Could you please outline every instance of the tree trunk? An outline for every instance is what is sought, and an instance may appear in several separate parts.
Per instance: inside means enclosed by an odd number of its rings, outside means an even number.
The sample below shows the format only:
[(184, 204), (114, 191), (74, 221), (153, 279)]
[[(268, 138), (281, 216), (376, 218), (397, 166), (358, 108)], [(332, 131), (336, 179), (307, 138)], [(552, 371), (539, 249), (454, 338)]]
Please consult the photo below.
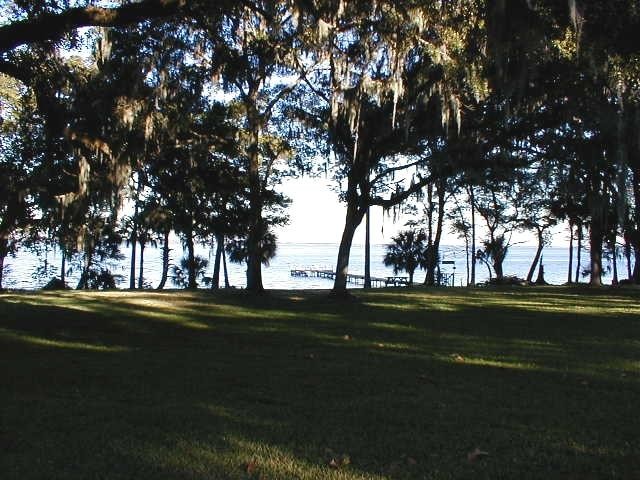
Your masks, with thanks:
[(138, 233), (139, 225), (138, 221), (139, 213), (139, 197), (141, 185), (140, 179), (138, 179), (138, 185), (136, 189), (136, 197), (134, 200), (135, 205), (133, 219), (133, 224), (131, 236), (131, 250), (130, 273), (130, 282), (129, 289), (135, 289), (136, 267), (136, 251), (138, 239)]
[(61, 248), (61, 268), (60, 273), (61, 281), (63, 286), (66, 286), (66, 257), (65, 250)]
[(602, 286), (602, 258), (605, 228), (605, 220), (606, 216), (604, 195), (605, 197), (604, 183), (601, 179), (601, 174), (594, 165), (591, 172), (589, 182), (588, 202), (590, 216), (591, 218), (589, 232), (590, 262), (590, 286)]
[(494, 271), (496, 275), (496, 280), (498, 281), (502, 280), (503, 276), (503, 261), (499, 259), (494, 259), (493, 263), (492, 263)]
[(435, 257), (434, 261), (437, 274), (436, 278), (440, 278), (440, 262), (439, 251), (443, 230), (445, 210), (446, 192), (446, 181), (440, 180), (438, 187), (438, 216), (436, 226), (436, 231), (433, 246), (433, 252)]
[(350, 252), (355, 232), (362, 220), (365, 210), (359, 209), (357, 205), (352, 204), (348, 204), (344, 228), (339, 248), (336, 269), (336, 273), (333, 290), (333, 294), (340, 295), (345, 295), (347, 290), (347, 280)]
[(143, 289), (144, 287), (144, 251), (146, 246), (146, 242), (140, 242), (140, 261), (139, 270), (138, 285), (138, 289)]
[(466, 285), (469, 286), (470, 284), (470, 249), (469, 240), (468, 236), (465, 236), (465, 243), (466, 265)]
[(371, 278), (370, 265), (371, 261), (370, 240), (370, 207), (368, 207), (365, 214), (366, 221), (365, 244), (365, 256), (364, 289), (371, 289)]
[(613, 265), (612, 264), (613, 270), (612, 286), (613, 285), (618, 285), (619, 281), (618, 277), (617, 262), (617, 248), (615, 244), (615, 239), (614, 242), (612, 249)]
[(162, 290), (166, 284), (167, 278), (168, 278), (169, 262), (170, 251), (169, 242), (170, 230), (166, 230), (164, 233), (164, 241), (162, 251), (162, 273), (160, 282), (156, 290)]
[(632, 276), (631, 255), (632, 247), (631, 243), (627, 237), (625, 236), (624, 254), (627, 273), (627, 279), (631, 281), (632, 280)]
[(471, 277), (470, 284), (475, 286), (476, 280), (476, 235), (475, 212), (475, 196), (473, 186), (469, 186), (469, 196), (471, 207), (471, 250), (472, 254), (471, 259)]
[(48, 242), (46, 245), (45, 243), (45, 248), (44, 267), (44, 275), (48, 277), (49, 273), (49, 247)]
[(544, 266), (542, 262), (542, 258), (541, 257), (538, 271), (538, 275), (536, 281), (536, 285), (545, 285), (548, 283), (545, 281), (544, 274)]
[(226, 253), (223, 247), (222, 252), (222, 258), (224, 277), (225, 287), (226, 289), (230, 288), (230, 284), (228, 274), (226, 258)]
[[(261, 257), (261, 242), (263, 234), (263, 224), (261, 199), (257, 198), (260, 194), (252, 194), (250, 204), (251, 215), (252, 219), (249, 228), (247, 239), (248, 258), (247, 263), (247, 290), (253, 292), (260, 292), (264, 291), (261, 266), (262, 266)], [(254, 187), (253, 190), (259, 187)]]
[(576, 225), (577, 231), (577, 251), (576, 272), (575, 277), (576, 283), (580, 283), (581, 263), (582, 246), (583, 236), (583, 230), (582, 223), (580, 222)]
[(570, 219), (569, 224), (570, 235), (569, 250), (569, 259), (568, 272), (567, 283), (570, 284), (572, 283), (573, 263), (573, 243), (574, 239), (573, 230), (573, 223)]
[(214, 268), (211, 287), (213, 289), (219, 289), (220, 274), (221, 260), (222, 255), (224, 246), (224, 236), (222, 235), (216, 234), (215, 238), (216, 240), (216, 251), (214, 264)]
[(195, 251), (193, 233), (191, 226), (186, 233), (187, 254), (188, 256), (187, 260), (188, 264), (188, 282), (187, 289), (196, 289), (197, 287), (196, 274)]
[(439, 260), (439, 248), (442, 236), (445, 210), (446, 190), (445, 191), (446, 182), (440, 180), (438, 185), (437, 192), (438, 210), (435, 228), (435, 235), (432, 235), (433, 227), (433, 213), (432, 192), (429, 193), (429, 206), (430, 211), (428, 215), (429, 229), (430, 233), (429, 235), (427, 255), (427, 269), (425, 281), (425, 285), (431, 286), (435, 285), (440, 277)]
[(635, 219), (635, 234), (633, 240), (634, 257), (635, 257), (633, 273), (633, 282), (640, 285), (640, 158), (635, 155), (635, 165), (632, 170), (633, 178), (634, 205)]
[(495, 229), (490, 231), (490, 241), (492, 246), (490, 258), (496, 278), (497, 283), (501, 282), (504, 276), (503, 269), (503, 264), (506, 256), (506, 252), (503, 238), (499, 245), (497, 242), (495, 235)]
[(429, 183), (427, 187), (427, 206), (426, 210), (427, 218), (427, 243), (425, 263), (426, 269), (424, 285), (429, 286), (435, 285), (435, 273), (437, 261), (437, 256), (435, 253), (433, 242), (433, 216), (435, 208), (433, 201), (433, 183)]
[(537, 236), (538, 241), (537, 250), (531, 265), (526, 279), (528, 283), (531, 283), (533, 279), (533, 276), (538, 265), (540, 258), (544, 245), (544, 241), (542, 231), (538, 228)]
[(85, 253), (85, 264), (83, 268), (78, 284), (76, 288), (78, 290), (85, 289), (89, 289), (89, 276), (90, 270), (92, 263), (93, 251), (89, 248)]
[[(137, 238), (137, 234), (133, 233), (131, 239), (131, 249), (130, 272), (130, 282), (129, 289), (135, 289), (136, 271), (136, 260)], [(138, 225), (134, 224), (134, 229), (137, 230), (137, 226)]]
[(3, 286), (4, 266), (6, 255), (0, 253), (0, 291), (4, 290)]
[(258, 90), (253, 88), (249, 95), (248, 113), (247, 118), (250, 137), (250, 142), (248, 150), (249, 202), (250, 207), (249, 211), (250, 219), (247, 241), (248, 256), (246, 277), (247, 281), (246, 290), (253, 292), (260, 292), (264, 290), (262, 278), (262, 271), (261, 244), (264, 233), (264, 221), (262, 217), (263, 203), (262, 187), (259, 170), (260, 164), (260, 158), (259, 147), (261, 128), (259, 115), (255, 110), (258, 98)]
[(595, 286), (602, 286), (602, 258), (603, 236), (601, 225), (597, 218), (592, 218), (590, 229), (590, 285)]
[(484, 263), (488, 270), (489, 282), (491, 282), (493, 278), (493, 274), (491, 265), (488, 261), (484, 261), (481, 263)]

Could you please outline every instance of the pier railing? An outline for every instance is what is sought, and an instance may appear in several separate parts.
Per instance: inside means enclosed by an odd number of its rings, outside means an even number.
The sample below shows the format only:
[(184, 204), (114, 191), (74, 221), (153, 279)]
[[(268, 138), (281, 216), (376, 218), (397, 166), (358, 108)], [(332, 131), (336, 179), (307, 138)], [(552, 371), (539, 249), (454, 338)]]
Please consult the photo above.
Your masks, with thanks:
[[(325, 278), (331, 280), (335, 280), (336, 272), (329, 268), (312, 268), (294, 268), (290, 270), (290, 275), (294, 277), (308, 277)], [(409, 280), (407, 276), (389, 276), (385, 277), (371, 277), (371, 287), (405, 286), (409, 286)], [(438, 276), (436, 284), (439, 286), (448, 286), (453, 287), (455, 280), (455, 272), (447, 273), (442, 272)], [(347, 274), (347, 283), (358, 285), (365, 285), (365, 275)]]
[[(335, 280), (336, 275), (335, 271), (328, 269), (304, 268), (298, 268), (294, 269), (291, 269), (291, 276), (300, 277), (314, 277)], [(408, 276), (390, 276), (388, 277), (370, 277), (372, 287), (401, 286), (409, 286)], [(365, 275), (347, 274), (347, 283), (358, 285), (364, 285), (365, 281)]]

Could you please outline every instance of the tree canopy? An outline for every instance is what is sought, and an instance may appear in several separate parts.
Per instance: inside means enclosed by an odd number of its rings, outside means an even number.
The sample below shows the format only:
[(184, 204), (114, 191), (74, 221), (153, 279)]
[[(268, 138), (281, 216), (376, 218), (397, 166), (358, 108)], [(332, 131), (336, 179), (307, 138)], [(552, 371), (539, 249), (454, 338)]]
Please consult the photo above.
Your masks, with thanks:
[[(353, 234), (372, 205), (395, 211), (424, 203), (427, 281), (432, 284), (444, 222), (455, 200), (460, 227), (475, 240), (477, 226), (484, 225), (483, 250), (472, 249), (471, 257), (487, 260), (499, 279), (513, 231), (531, 231), (539, 247), (528, 276), (531, 280), (552, 226), (567, 219), (573, 240), (588, 231), (590, 283), (600, 284), (604, 260), (623, 245), (632, 279), (640, 281), (640, 47), (633, 37), (640, 24), (640, 8), (635, 1), (551, 0), (362, 1), (348, 0), (228, 1), (144, 0), (109, 6), (99, 2), (6, 1), (0, 4), (4, 22), (0, 27), (0, 95), (2, 99), (2, 168), (9, 180), (2, 188), (0, 260), (20, 245), (20, 236), (43, 230), (71, 255), (83, 253), (88, 276), (98, 239), (113, 238), (125, 205), (134, 202), (126, 236), (143, 251), (151, 225), (167, 249), (169, 231), (180, 235), (189, 251), (185, 267), (195, 266), (193, 242), (217, 241), (218, 261), (227, 249), (247, 264), (247, 288), (262, 291), (261, 263), (275, 251), (273, 227), (286, 222), (286, 199), (277, 190), (283, 175), (329, 169), (348, 208), (336, 264), (335, 291), (344, 293)], [(195, 287), (195, 271), (189, 271), (187, 285)], [(470, 208), (459, 206), (464, 195)]]

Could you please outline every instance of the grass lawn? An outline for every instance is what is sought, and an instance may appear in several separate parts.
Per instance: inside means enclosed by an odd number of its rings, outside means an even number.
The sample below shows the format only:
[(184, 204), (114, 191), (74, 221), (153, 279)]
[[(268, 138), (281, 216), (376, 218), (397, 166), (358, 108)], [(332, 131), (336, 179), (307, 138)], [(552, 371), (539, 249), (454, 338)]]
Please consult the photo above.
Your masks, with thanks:
[[(342, 302), (328, 298), (327, 292), (273, 292), (255, 299), (241, 292), (115, 292), (5, 293), (0, 296), (0, 479), (13, 479), (450, 479), (565, 479), (640, 478), (640, 290), (546, 288), (417, 290), (399, 289), (357, 292), (357, 301)], [(485, 456), (468, 455), (477, 448), (489, 454)]]

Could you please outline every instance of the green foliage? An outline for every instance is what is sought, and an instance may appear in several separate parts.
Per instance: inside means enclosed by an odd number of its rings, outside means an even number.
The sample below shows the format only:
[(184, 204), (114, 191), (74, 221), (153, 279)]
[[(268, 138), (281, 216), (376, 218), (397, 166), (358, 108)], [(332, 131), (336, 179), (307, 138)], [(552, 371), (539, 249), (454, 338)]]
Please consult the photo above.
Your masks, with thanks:
[[(229, 258), (232, 262), (239, 263), (243, 263), (248, 261), (249, 253), (246, 239), (241, 237), (232, 238), (226, 245), (225, 248), (229, 254)], [(275, 258), (277, 251), (277, 236), (272, 232), (266, 231), (262, 236), (259, 246), (260, 258), (263, 265), (268, 266), (271, 259)]]
[(189, 288), (189, 271), (194, 271), (194, 278), (206, 281), (205, 276), (209, 261), (201, 256), (195, 256), (192, 262), (190, 262), (188, 257), (181, 258), (180, 265), (173, 265), (172, 269), (173, 273), (172, 280), (175, 285), (181, 288)]
[(65, 282), (58, 278), (54, 277), (44, 286), (43, 285), (43, 290), (66, 290), (68, 287)]
[(88, 288), (94, 290), (107, 290), (116, 288), (116, 281), (113, 274), (108, 270), (104, 269), (98, 270), (93, 269), (89, 271), (88, 280)]
[(424, 268), (427, 256), (427, 247), (426, 242), (427, 238), (424, 230), (419, 230), (413, 229), (399, 232), (397, 236), (392, 237), (392, 243), (387, 246), (385, 255), (383, 261), (386, 266), (392, 266), (395, 274), (405, 270), (409, 275), (409, 284), (413, 283), (413, 278), (415, 270), (419, 267)]
[[(500, 237), (508, 248), (513, 230), (530, 229), (541, 243), (558, 218), (589, 229), (592, 283), (599, 284), (603, 258), (620, 237), (640, 257), (640, 59), (638, 48), (631, 40), (640, 23), (637, 2), (582, 0), (418, 2), (375, 1), (261, 2), (187, 2), (146, 0), (103, 9), (96, 2), (8, 2), (0, 6), (5, 22), (0, 28), (1, 176), (9, 180), (0, 187), (0, 256), (24, 244), (24, 232), (54, 242), (69, 256), (88, 247), (84, 226), (98, 214), (114, 224), (127, 199), (141, 208), (131, 226), (133, 238), (164, 237), (171, 231), (178, 233), (187, 247), (219, 235), (245, 242), (240, 257), (247, 260), (247, 287), (261, 290), (260, 264), (267, 258), (264, 233), (286, 221), (286, 199), (276, 192), (281, 175), (315, 171), (312, 160), (341, 184), (341, 197), (349, 207), (336, 271), (346, 273), (352, 234), (371, 205), (397, 209), (423, 194), (423, 187), (441, 181), (447, 197), (457, 188), (478, 187), (474, 207), (486, 223), (486, 256), (501, 276)], [(126, 189), (133, 175), (139, 180), (135, 195)], [(84, 42), (93, 56), (79, 55)], [(82, 34), (77, 27), (101, 25)], [(40, 215), (36, 235), (34, 211)], [(640, 261), (634, 275), (640, 283)]]
[(486, 264), (491, 263), (498, 280), (501, 280), (503, 276), (502, 265), (508, 252), (509, 244), (503, 235), (499, 235), (493, 238), (485, 239), (483, 242), (483, 251), (478, 254), (477, 257)]

